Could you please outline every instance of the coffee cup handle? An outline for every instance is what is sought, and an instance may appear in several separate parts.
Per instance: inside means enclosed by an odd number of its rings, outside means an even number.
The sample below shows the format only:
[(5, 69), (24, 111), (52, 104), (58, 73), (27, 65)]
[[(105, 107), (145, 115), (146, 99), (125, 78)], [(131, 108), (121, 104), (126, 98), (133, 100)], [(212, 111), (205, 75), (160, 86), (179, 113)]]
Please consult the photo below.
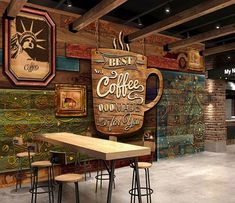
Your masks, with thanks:
[(150, 74), (155, 74), (157, 75), (159, 80), (158, 93), (154, 100), (152, 102), (145, 104), (145, 111), (149, 110), (150, 109), (157, 104), (161, 97), (163, 92), (163, 77), (161, 73), (158, 69), (150, 68), (148, 70), (147, 68), (146, 75), (146, 81), (147, 79), (148, 78)]

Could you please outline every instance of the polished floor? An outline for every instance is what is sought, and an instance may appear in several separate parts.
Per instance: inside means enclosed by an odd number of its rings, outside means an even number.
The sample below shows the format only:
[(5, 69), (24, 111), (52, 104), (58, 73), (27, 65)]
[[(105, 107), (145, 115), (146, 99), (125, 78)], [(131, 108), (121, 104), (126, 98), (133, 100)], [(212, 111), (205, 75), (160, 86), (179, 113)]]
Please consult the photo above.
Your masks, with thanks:
[[(213, 153), (205, 152), (187, 156), (155, 162), (150, 171), (152, 187), (154, 191), (152, 198), (152, 203), (235, 203), (235, 147), (229, 147), (227, 153)], [(116, 170), (116, 188), (113, 192), (112, 203), (129, 203), (130, 199), (128, 192), (131, 183), (132, 171), (129, 167), (125, 167)], [(104, 184), (103, 188), (99, 189), (97, 193), (95, 193), (95, 179), (91, 178), (85, 182), (80, 182), (80, 203), (106, 203), (107, 184)], [(16, 193), (13, 188), (8, 188), (0, 189), (0, 203), (26, 203), (30, 202), (30, 195), (26, 186), (20, 191)], [(68, 184), (64, 187), (63, 198), (63, 203), (75, 203), (73, 184)], [(49, 201), (46, 195), (39, 195), (37, 203), (45, 203)], [(143, 203), (146, 202), (143, 197)]]

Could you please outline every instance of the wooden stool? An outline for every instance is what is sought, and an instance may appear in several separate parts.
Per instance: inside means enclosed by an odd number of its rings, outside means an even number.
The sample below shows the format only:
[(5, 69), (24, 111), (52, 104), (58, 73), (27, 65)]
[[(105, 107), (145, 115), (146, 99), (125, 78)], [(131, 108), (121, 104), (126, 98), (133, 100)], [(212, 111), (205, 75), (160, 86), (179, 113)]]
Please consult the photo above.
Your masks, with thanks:
[[(19, 152), (21, 153), (17, 153), (16, 156), (17, 159), (19, 164), (18, 167), (16, 174), (16, 190), (15, 190), (17, 193), (18, 189), (18, 184), (20, 189), (21, 188), (23, 176), (23, 161), (24, 159), (28, 159), (28, 164), (29, 166), (27, 169), (28, 170), (30, 169), (30, 161), (29, 159), (33, 159), (31, 158), (36, 154), (33, 152)], [(32, 174), (28, 171), (27, 171), (27, 174)], [(31, 182), (31, 188), (32, 186), (32, 181)], [(32, 178), (30, 179), (32, 180)]]
[[(49, 203), (54, 202), (54, 195), (53, 191), (54, 189), (53, 185), (54, 179), (53, 164), (49, 161), (37, 161), (32, 163), (31, 162), (31, 167), (33, 180), (32, 183), (32, 187), (30, 191), (32, 194), (31, 199), (31, 203), (36, 203), (37, 199), (37, 194), (49, 193)], [(47, 185), (39, 185), (38, 179), (38, 175), (39, 169), (43, 169), (41, 168), (47, 168), (48, 172)], [(47, 187), (47, 191), (39, 192), (38, 193), (38, 188), (42, 188), (43, 187)]]
[[(147, 200), (147, 203), (151, 203), (151, 194), (153, 193), (153, 189), (151, 189), (150, 183), (149, 168), (151, 168), (152, 164), (153, 163), (145, 162), (138, 162), (138, 169), (144, 169), (145, 171), (145, 185), (144, 187), (140, 187), (141, 191), (141, 196), (146, 196)], [(138, 195), (136, 179), (136, 170), (134, 166), (130, 166), (133, 167), (132, 185), (131, 191), (130, 189), (129, 191), (130, 196), (131, 194), (131, 199), (130, 203), (135, 202), (135, 199)], [(142, 191), (143, 189), (143, 193)]]
[[(16, 173), (16, 187), (15, 191), (18, 192), (18, 184), (20, 188), (21, 188), (23, 176), (25, 173), (27, 178), (28, 177), (27, 175), (31, 174), (30, 169), (30, 164), (35, 154), (34, 152), (30, 151), (32, 143), (26, 143), (24, 142), (22, 137), (13, 137), (13, 147), (14, 153), (16, 157), (18, 163), (18, 167)], [(25, 160), (26, 158), (27, 160), (27, 168), (23, 168), (23, 163)], [(32, 181), (31, 182), (31, 188), (32, 186)], [(31, 180), (32, 180), (32, 177), (30, 176)], [(22, 172), (25, 171), (24, 173)]]
[(66, 174), (60, 175), (55, 177), (55, 179), (59, 184), (58, 199), (58, 203), (61, 203), (62, 201), (62, 189), (63, 183), (74, 183), (75, 185), (75, 191), (76, 203), (79, 203), (79, 194), (78, 181), (82, 180), (83, 176), (79, 174), (75, 174), (71, 173), (72, 174)]
[[(151, 150), (151, 162), (138, 162), (138, 169), (143, 169), (145, 172), (145, 186), (140, 187), (141, 192), (141, 196), (146, 196), (147, 200), (147, 203), (151, 203), (151, 194), (153, 193), (153, 189), (151, 188), (150, 183), (149, 168), (151, 168), (152, 167), (153, 157), (156, 147), (155, 142), (146, 142), (147, 148), (148, 146)], [(133, 162), (131, 165), (131, 166), (133, 169), (132, 183), (132, 187), (129, 191), (130, 196), (131, 194), (131, 203), (133, 202), (135, 203), (135, 199), (138, 195), (137, 187), (136, 168)], [(143, 189), (143, 193), (142, 191)]]

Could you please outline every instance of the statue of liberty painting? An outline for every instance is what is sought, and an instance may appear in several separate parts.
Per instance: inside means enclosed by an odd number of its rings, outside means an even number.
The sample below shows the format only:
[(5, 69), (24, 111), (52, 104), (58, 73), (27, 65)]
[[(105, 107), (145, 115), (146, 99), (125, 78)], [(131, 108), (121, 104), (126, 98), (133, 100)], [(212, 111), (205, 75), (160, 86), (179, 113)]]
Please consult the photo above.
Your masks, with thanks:
[(4, 71), (7, 76), (17, 85), (29, 85), (36, 86), (40, 85), (45, 86), (52, 80), (55, 75), (55, 54), (56, 46), (55, 33), (56, 31), (55, 24), (49, 14), (45, 11), (24, 7), (17, 16), (13, 19), (9, 19), (4, 16), (4, 40), (5, 44), (4, 49)]

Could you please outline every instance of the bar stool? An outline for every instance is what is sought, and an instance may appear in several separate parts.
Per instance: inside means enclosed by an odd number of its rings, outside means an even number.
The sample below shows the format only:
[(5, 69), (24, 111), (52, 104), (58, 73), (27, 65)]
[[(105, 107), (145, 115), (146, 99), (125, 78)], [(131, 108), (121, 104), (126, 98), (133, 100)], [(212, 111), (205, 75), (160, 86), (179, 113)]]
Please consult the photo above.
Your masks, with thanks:
[[(143, 169), (145, 174), (145, 186), (141, 186), (140, 188), (141, 192), (141, 196), (146, 196), (147, 202), (147, 203), (151, 203), (151, 196), (153, 192), (153, 190), (150, 185), (150, 181), (149, 168), (153, 167), (152, 166), (153, 159), (153, 155), (155, 151), (155, 143), (153, 142), (147, 142), (151, 145), (147, 146), (151, 148), (151, 162), (138, 162), (138, 169)], [(132, 183), (132, 187), (129, 191), (129, 193), (131, 196), (131, 198), (130, 203), (135, 203), (135, 200), (138, 195), (137, 185), (137, 181), (136, 172), (137, 168), (135, 166), (133, 162), (130, 166), (133, 168)]]
[[(53, 164), (49, 161), (36, 161), (31, 163), (32, 179), (33, 177), (32, 184), (32, 188), (30, 189), (31, 195), (32, 193), (31, 199), (31, 203), (36, 203), (37, 199), (37, 194), (49, 193), (49, 203), (54, 202), (54, 195), (53, 190), (54, 192), (54, 187), (53, 185), (54, 179)], [(39, 175), (39, 170), (43, 168), (46, 169), (47, 169), (48, 174), (47, 179), (47, 185), (39, 185), (38, 177)], [(39, 188), (47, 188), (47, 190), (45, 191), (38, 191)]]
[(61, 203), (62, 201), (62, 193), (63, 183), (74, 183), (75, 185), (75, 191), (76, 203), (79, 203), (80, 202), (79, 197), (79, 191), (78, 182), (82, 180), (82, 175), (78, 174), (68, 173), (70, 174), (66, 174), (60, 175), (55, 177), (55, 181), (57, 181), (59, 185), (58, 196), (58, 203)]
[[(31, 152), (29, 155), (28, 152), (19, 152), (21, 153), (17, 153), (16, 155), (19, 165), (18, 170), (17, 168), (16, 179), (16, 188), (15, 190), (17, 193), (18, 189), (18, 184), (20, 189), (22, 185), (23, 173), (24, 175), (23, 170), (23, 160), (25, 159), (32, 159), (35, 154), (34, 152)], [(31, 174), (30, 171), (26, 171), (25, 174), (28, 175), (26, 174)], [(28, 164), (30, 164), (30, 161), (28, 160)], [(31, 182), (31, 186), (29, 187), (32, 187), (32, 181)], [(30, 168), (27, 168), (27, 170), (30, 170)], [(30, 178), (31, 181), (32, 179)]]
[[(146, 196), (147, 200), (147, 203), (151, 203), (151, 194), (153, 193), (153, 189), (151, 189), (150, 183), (149, 168), (151, 168), (152, 164), (147, 162), (138, 162), (138, 169), (144, 169), (145, 171), (145, 186), (141, 187), (140, 186), (141, 192), (141, 196)], [(134, 166), (130, 166), (133, 168), (132, 183), (132, 187), (130, 191), (129, 189), (129, 193), (131, 196), (131, 203), (133, 202), (135, 203), (135, 199), (138, 195), (137, 187), (136, 170)], [(143, 193), (142, 191), (143, 189)]]
[[(30, 163), (33, 158), (33, 157), (35, 154), (35, 152), (29, 151), (28, 148), (32, 146), (24, 146), (23, 139), (24, 138), (18, 137), (14, 137), (13, 140), (14, 153), (16, 157), (18, 163), (18, 167), (16, 173), (16, 188), (15, 190), (17, 193), (18, 189), (18, 184), (20, 189), (22, 185), (23, 174), (24, 175), (25, 173), (27, 178), (28, 176), (26, 175), (31, 174), (30, 169)], [(26, 158), (28, 167), (23, 169), (23, 162)], [(21, 148), (21, 150), (20, 151), (22, 152), (15, 152), (17, 151), (16, 148)], [(32, 181), (31, 182), (31, 188), (32, 186)], [(32, 180), (32, 179), (30, 176), (30, 180)], [(23, 151), (21, 151), (22, 150), (23, 148)], [(23, 172), (24, 171), (26, 172)]]

